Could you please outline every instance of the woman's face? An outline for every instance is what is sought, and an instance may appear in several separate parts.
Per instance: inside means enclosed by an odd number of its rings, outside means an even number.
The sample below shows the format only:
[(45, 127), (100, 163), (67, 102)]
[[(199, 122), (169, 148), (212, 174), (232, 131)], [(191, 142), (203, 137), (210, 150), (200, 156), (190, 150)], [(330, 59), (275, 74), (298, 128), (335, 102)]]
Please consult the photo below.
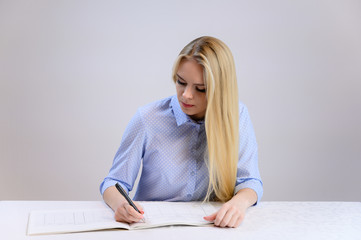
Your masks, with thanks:
[(178, 70), (176, 74), (176, 85), (177, 97), (182, 110), (194, 120), (198, 121), (204, 119), (205, 114), (207, 105), (206, 90), (203, 78), (203, 67), (194, 60), (182, 60), (179, 66)]

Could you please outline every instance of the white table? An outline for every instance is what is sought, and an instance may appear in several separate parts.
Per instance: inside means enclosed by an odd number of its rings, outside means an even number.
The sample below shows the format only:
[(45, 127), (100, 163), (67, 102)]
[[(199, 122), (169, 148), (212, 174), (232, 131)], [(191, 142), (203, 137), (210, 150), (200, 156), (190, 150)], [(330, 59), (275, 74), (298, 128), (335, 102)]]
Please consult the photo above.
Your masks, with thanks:
[(180, 239), (184, 240), (201, 239), (218, 239), (222, 240), (237, 239), (265, 239), (269, 240), (278, 239), (288, 239), (292, 240), (303, 239), (328, 239), (326, 240), (339, 239), (346, 240), (350, 239), (361, 240), (361, 202), (262, 202), (257, 206), (249, 209), (245, 219), (241, 226), (235, 229), (211, 227), (190, 227), (180, 226), (128, 231), (129, 230), (110, 230), (79, 233), (35, 236), (27, 236), (26, 232), (29, 212), (32, 210), (73, 209), (98, 207), (107, 207), (103, 202), (99, 201), (0, 201), (0, 239), (8, 240), (27, 239), (86, 239), (109, 240), (114, 239), (119, 240), (124, 239), (141, 240)]

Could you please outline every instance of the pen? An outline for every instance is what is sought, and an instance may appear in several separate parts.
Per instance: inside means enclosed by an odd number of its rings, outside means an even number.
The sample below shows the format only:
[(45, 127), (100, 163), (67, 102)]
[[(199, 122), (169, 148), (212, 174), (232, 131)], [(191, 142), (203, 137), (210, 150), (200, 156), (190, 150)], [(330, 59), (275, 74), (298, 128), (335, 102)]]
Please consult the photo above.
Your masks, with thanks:
[(116, 183), (115, 186), (119, 192), (123, 195), (128, 202), (137, 212), (142, 214), (139, 209), (138, 209), (134, 203), (130, 198), (123, 188), (118, 184), (120, 183)]

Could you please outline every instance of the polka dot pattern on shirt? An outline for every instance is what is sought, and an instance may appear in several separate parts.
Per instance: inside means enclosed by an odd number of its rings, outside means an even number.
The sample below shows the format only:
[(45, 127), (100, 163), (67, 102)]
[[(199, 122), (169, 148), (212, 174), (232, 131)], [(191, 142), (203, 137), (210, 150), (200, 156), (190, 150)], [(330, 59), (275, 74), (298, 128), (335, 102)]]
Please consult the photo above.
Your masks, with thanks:
[[(126, 128), (119, 148), (115, 156), (111, 170), (101, 185), (101, 192), (118, 182), (129, 191), (132, 189), (142, 161), (143, 165), (142, 173), (134, 200), (161, 201), (198, 201), (203, 200), (206, 194), (209, 180), (207, 167), (205, 163), (207, 144), (204, 122), (198, 123), (193, 121), (181, 110), (176, 95), (168, 98), (151, 103), (139, 109)], [(247, 109), (241, 102), (240, 104), (240, 148), (236, 187), (235, 191), (248, 187), (254, 189), (258, 195), (259, 200), (263, 190), (258, 168), (258, 162), (257, 145), (253, 129)]]

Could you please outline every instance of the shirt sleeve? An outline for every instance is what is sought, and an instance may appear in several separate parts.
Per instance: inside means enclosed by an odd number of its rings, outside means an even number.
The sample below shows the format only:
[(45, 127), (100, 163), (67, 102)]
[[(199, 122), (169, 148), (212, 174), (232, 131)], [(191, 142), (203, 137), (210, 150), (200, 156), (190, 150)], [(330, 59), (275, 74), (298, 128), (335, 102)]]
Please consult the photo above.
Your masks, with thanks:
[(139, 171), (142, 159), (144, 155), (144, 149), (146, 140), (146, 136), (144, 124), (141, 117), (140, 110), (138, 110), (134, 117), (130, 121), (123, 135), (120, 146), (114, 158), (113, 163), (108, 175), (103, 181), (100, 186), (100, 191), (102, 195), (108, 187), (113, 186), (118, 182), (128, 193), (133, 189), (133, 186)]
[(239, 158), (237, 172), (237, 178), (236, 185), (234, 193), (235, 194), (240, 190), (245, 188), (249, 188), (254, 190), (258, 196), (256, 205), (262, 197), (263, 193), (263, 184), (260, 175), (258, 165), (258, 147), (254, 131), (247, 108), (244, 104), (240, 103), (240, 109), (239, 130), (240, 134), (239, 139)]

